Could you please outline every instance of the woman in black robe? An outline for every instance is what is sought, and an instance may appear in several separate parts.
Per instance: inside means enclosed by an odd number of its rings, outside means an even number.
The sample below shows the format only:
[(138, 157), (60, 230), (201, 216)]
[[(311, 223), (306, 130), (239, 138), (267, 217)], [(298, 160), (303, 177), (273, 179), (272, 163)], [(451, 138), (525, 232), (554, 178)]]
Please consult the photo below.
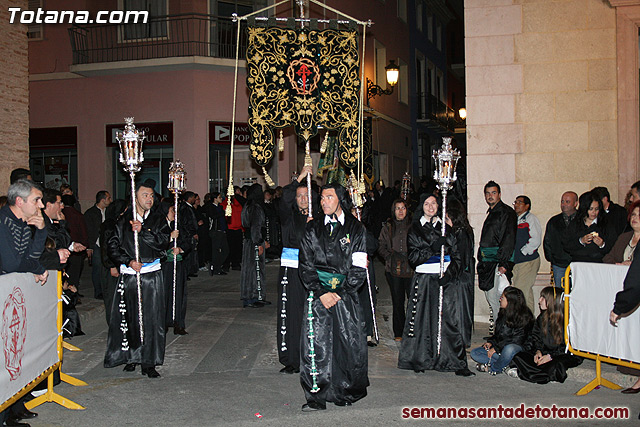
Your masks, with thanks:
[(460, 268), (457, 276), (454, 281), (444, 288), (445, 298), (456, 302), (455, 306), (458, 320), (457, 326), (461, 332), (465, 348), (471, 347), (471, 338), (474, 325), (474, 291), (475, 269), (474, 246), (474, 235), (473, 230), (468, 221), (465, 209), (462, 203), (457, 200), (453, 200), (448, 204), (447, 213), (447, 224), (452, 227), (460, 257)]
[(516, 354), (510, 363), (512, 367), (505, 372), (512, 377), (518, 377), (525, 381), (541, 384), (545, 384), (551, 381), (564, 382), (567, 377), (567, 369), (577, 366), (582, 363), (582, 359), (569, 353), (564, 352), (566, 348), (564, 336), (564, 315), (563, 292), (559, 289), (549, 285), (540, 292), (539, 305), (542, 312), (535, 321), (532, 331), (522, 351)]
[(241, 284), (241, 297), (244, 307), (258, 308), (271, 303), (266, 301), (265, 260), (265, 249), (270, 246), (265, 240), (266, 232), (265, 225), (264, 199), (262, 187), (258, 184), (254, 184), (247, 190), (247, 201), (241, 212), (242, 225), (245, 229), (242, 253)]
[[(449, 289), (457, 284), (456, 278), (460, 269), (461, 260), (454, 233), (449, 229), (444, 239), (441, 235), (442, 222), (437, 215), (440, 204), (437, 196), (424, 194), (421, 198), (423, 213), (418, 222), (413, 223), (408, 233), (407, 242), (409, 264), (417, 270), (412, 280), (412, 292), (409, 302), (398, 363), (399, 369), (412, 369), (416, 372), (423, 372), (427, 370), (452, 371), (459, 375), (467, 376), (471, 374), (467, 367), (466, 353), (462, 330), (459, 324), (457, 293)], [(445, 246), (445, 275), (440, 279), (440, 257), (442, 244)], [(439, 288), (443, 287), (442, 315), (439, 310)]]

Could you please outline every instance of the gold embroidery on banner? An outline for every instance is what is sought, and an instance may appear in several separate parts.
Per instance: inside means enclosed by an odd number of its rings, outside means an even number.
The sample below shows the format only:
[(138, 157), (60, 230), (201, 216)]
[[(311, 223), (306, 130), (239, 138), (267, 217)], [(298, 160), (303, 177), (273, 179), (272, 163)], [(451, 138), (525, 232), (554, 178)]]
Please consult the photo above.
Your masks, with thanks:
[(319, 126), (338, 131), (339, 158), (346, 167), (354, 167), (357, 161), (358, 149), (358, 119), (360, 86), (359, 75), (359, 59), (356, 32), (340, 30), (321, 30), (249, 27), (248, 32), (247, 65), (247, 84), (250, 91), (249, 102), (249, 125), (252, 136), (250, 147), (251, 157), (261, 166), (266, 166), (273, 157), (277, 139), (275, 130), (293, 125), (298, 135), (307, 140), (316, 134)]

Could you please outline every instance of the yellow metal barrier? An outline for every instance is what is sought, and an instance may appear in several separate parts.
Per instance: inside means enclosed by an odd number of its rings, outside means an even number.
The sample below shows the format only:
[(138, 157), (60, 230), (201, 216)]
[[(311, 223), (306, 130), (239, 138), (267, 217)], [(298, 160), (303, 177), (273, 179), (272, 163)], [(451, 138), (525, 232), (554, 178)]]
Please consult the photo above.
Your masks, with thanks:
[(629, 367), (631, 368), (640, 369), (640, 364), (617, 358), (582, 351), (574, 349), (571, 345), (568, 332), (569, 316), (570, 279), (571, 268), (567, 267), (563, 281), (563, 286), (565, 295), (564, 310), (565, 310), (564, 317), (565, 341), (568, 348), (571, 353), (578, 356), (590, 359), (595, 360), (596, 364), (596, 377), (576, 393), (576, 395), (585, 395), (594, 389), (599, 386), (604, 386), (614, 390), (620, 390), (622, 387), (602, 377), (601, 367), (601, 363), (604, 362), (616, 365)]

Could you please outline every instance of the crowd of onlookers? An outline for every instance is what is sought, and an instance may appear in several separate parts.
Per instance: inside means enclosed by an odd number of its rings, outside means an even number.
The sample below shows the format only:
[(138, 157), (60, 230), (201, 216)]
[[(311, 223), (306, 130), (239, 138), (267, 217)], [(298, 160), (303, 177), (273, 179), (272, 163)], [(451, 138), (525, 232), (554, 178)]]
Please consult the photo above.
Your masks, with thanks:
[[(477, 263), (478, 280), (491, 309), (491, 336), (483, 346), (472, 351), (470, 356), (478, 362), (477, 370), (496, 374), (502, 372), (534, 382), (564, 381), (566, 369), (580, 362), (564, 353), (562, 294), (561, 286), (567, 266), (573, 261), (631, 264), (640, 235), (640, 181), (633, 184), (622, 206), (613, 202), (606, 187), (597, 187), (579, 196), (573, 191), (564, 192), (560, 201), (560, 213), (552, 217), (544, 228), (532, 211), (533, 201), (525, 195), (518, 195), (510, 207), (502, 201), (500, 185), (490, 180), (483, 191), (489, 209), (480, 236), (477, 258), (473, 255), (474, 235), (466, 217), (465, 200), (451, 201), (447, 224), (454, 230), (463, 230), (464, 264), (472, 287)], [(117, 218), (131, 205), (127, 200), (114, 200), (107, 190), (97, 192), (94, 204), (83, 213), (71, 187), (65, 184), (59, 189), (42, 189), (32, 182), (28, 169), (16, 169), (12, 174), (8, 196), (0, 197), (0, 230), (16, 245), (3, 245), (0, 251), (2, 273), (31, 272), (40, 283), (47, 281), (47, 270), (59, 270), (64, 273), (65, 315), (69, 320), (64, 330), (65, 336), (83, 334), (75, 308), (87, 292), (104, 301), (108, 324), (118, 277), (118, 266), (108, 256), (106, 245)], [(385, 273), (392, 295), (394, 336), (397, 341), (402, 341), (410, 314), (404, 303), (411, 298), (415, 264), (410, 263), (407, 237), (412, 223), (431, 221), (440, 214), (440, 195), (433, 179), (423, 178), (416, 190), (397, 181), (390, 188), (377, 181), (366, 194), (364, 204), (358, 214), (385, 265)], [(181, 258), (185, 281), (201, 272), (218, 275), (241, 269), (244, 233), (242, 213), (250, 186), (234, 187), (234, 196), (229, 200), (219, 192), (207, 193), (201, 200), (198, 194), (188, 191), (181, 194), (178, 213), (181, 246), (188, 248)], [(266, 263), (279, 259), (283, 247), (279, 205), (283, 188), (263, 189), (264, 233)], [(540, 298), (536, 302), (532, 291), (540, 266), (539, 246), (552, 267), (553, 285), (542, 290)], [(6, 425), (25, 425), (19, 420), (36, 416), (19, 402), (6, 412)], [(173, 200), (156, 193), (154, 208), (161, 209), (170, 225), (174, 226)], [(185, 334), (184, 312), (167, 320), (167, 326), (173, 326), (175, 334)], [(463, 303), (465, 330), (473, 324), (473, 296)], [(91, 270), (92, 286), (79, 283), (86, 259)], [(626, 393), (640, 392), (640, 381)], [(231, 217), (224, 216), (229, 202), (233, 207)], [(542, 312), (536, 321), (533, 315), (537, 304)], [(155, 189), (156, 183), (149, 179), (144, 186)], [(314, 182), (314, 194), (320, 193)]]

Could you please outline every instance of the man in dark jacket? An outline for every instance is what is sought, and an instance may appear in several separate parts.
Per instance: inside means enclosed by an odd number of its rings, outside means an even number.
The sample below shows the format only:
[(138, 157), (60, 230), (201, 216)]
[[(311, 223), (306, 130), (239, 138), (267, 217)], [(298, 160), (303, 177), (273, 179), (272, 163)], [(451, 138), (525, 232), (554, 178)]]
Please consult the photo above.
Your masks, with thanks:
[(490, 180), (484, 187), (485, 200), (489, 207), (482, 229), (478, 252), (478, 262), (477, 266), (479, 286), (485, 293), (486, 298), (493, 312), (494, 321), (500, 308), (500, 290), (498, 284), (500, 279), (499, 275), (504, 275), (510, 280), (512, 276), (513, 260), (517, 227), (517, 216), (514, 210), (501, 201), (501, 190), (499, 184)]
[[(610, 200), (610, 193), (606, 187), (596, 187), (590, 191), (597, 194), (601, 200), (605, 211), (605, 218), (607, 225), (612, 232), (615, 232), (615, 236), (610, 239), (615, 242), (618, 236), (624, 232), (628, 225), (627, 212), (625, 208), (615, 203)], [(611, 249), (611, 245), (607, 251), (607, 252)]]
[(572, 191), (564, 192), (561, 198), (561, 213), (556, 215), (550, 219), (547, 224), (543, 243), (545, 258), (551, 263), (553, 272), (554, 284), (557, 288), (562, 286), (562, 279), (568, 266), (571, 261), (571, 257), (563, 248), (562, 240), (565, 232), (569, 224), (575, 217), (577, 211), (578, 195)]
[(62, 202), (63, 206), (62, 211), (66, 220), (69, 233), (72, 240), (78, 248), (71, 253), (68, 261), (66, 270), (69, 277), (69, 283), (78, 288), (84, 264), (84, 259), (86, 256), (86, 247), (88, 244), (88, 237), (86, 227), (82, 213), (75, 208), (76, 201), (74, 196), (70, 195), (62, 195)]
[(106, 209), (111, 204), (112, 200), (111, 196), (108, 191), (103, 190), (96, 193), (96, 204), (84, 212), (84, 219), (88, 235), (88, 239), (87, 254), (92, 263), (92, 280), (94, 288), (94, 297), (97, 299), (103, 299), (103, 288), (105, 284), (107, 272), (101, 261), (102, 257), (102, 252), (99, 240), (101, 226), (106, 218)]

